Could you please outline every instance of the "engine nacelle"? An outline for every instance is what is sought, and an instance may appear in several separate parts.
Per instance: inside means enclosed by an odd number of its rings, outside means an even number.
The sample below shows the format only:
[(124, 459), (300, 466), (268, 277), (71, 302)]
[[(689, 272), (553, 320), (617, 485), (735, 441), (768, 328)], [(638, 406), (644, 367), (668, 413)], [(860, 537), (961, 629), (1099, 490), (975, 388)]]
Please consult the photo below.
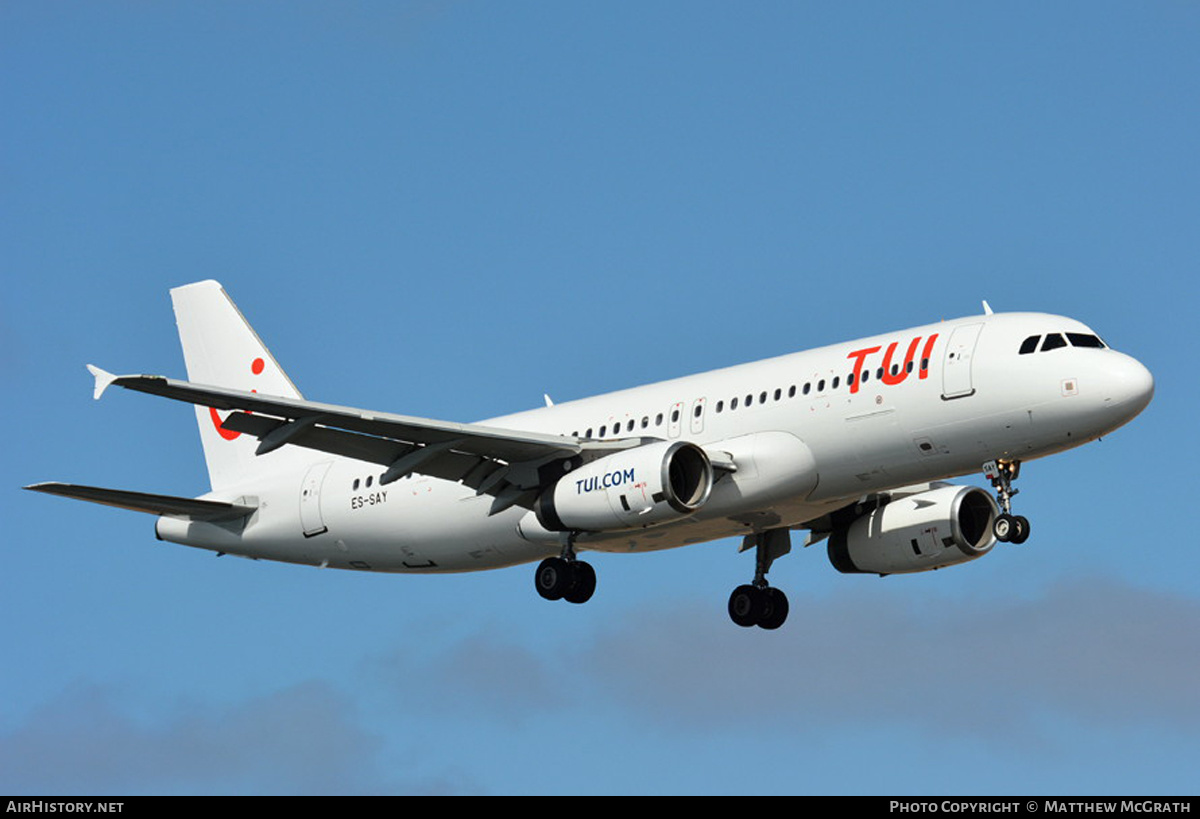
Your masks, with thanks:
[(615, 453), (588, 463), (560, 479), (542, 494), (534, 509), (542, 526), (551, 531), (606, 531), (641, 528), (678, 520), (697, 511), (709, 497), (713, 481), (713, 468), (704, 450), (692, 443), (678, 441), (654, 443)]
[(999, 508), (991, 495), (979, 488), (948, 485), (893, 500), (834, 530), (829, 537), (828, 552), (831, 563), (841, 572), (886, 574), (919, 572), (966, 562), (987, 553), (996, 541), (991, 527)]

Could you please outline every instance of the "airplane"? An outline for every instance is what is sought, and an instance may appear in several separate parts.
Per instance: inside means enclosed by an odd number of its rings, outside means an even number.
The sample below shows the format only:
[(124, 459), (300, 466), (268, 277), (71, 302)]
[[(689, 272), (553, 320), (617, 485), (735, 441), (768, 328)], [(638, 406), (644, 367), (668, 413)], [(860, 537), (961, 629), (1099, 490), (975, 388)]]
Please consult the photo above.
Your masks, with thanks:
[[(113, 374), (90, 364), (96, 400), (112, 385), (194, 404), (212, 490), (195, 499), (54, 482), (24, 488), (154, 514), (157, 539), (250, 558), (360, 571), (407, 573), (465, 572), (537, 562), (534, 587), (543, 598), (584, 604), (596, 589), (596, 573), (579, 552), (639, 553), (734, 537), (755, 554), (754, 579), (733, 589), (727, 611), (737, 626), (777, 629), (787, 620), (788, 597), (766, 580), (772, 562), (790, 551), (792, 531), (804, 533), (804, 547), (825, 541), (829, 560), (839, 572), (885, 575), (926, 571), (976, 560), (1000, 542), (1023, 543), (1031, 533), (1028, 519), (1012, 511), (1021, 464), (1083, 445), (1128, 423), (1150, 403), (1155, 383), (1148, 369), (1072, 318), (1039, 313), (993, 313), (951, 320), (577, 400), (473, 423), (455, 423), (306, 401), (219, 283), (209, 280), (172, 289), (171, 295), (189, 379)], [(946, 481), (983, 470), (995, 493)]]

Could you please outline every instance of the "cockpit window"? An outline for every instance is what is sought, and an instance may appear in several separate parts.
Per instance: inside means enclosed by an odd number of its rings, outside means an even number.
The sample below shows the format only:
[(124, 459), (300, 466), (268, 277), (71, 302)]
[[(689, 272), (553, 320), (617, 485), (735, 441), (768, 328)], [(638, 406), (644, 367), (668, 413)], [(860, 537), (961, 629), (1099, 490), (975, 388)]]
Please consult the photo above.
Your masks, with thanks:
[(1053, 334), (1048, 334), (1045, 339), (1041, 348), (1043, 352), (1067, 346), (1067, 342), (1063, 338), (1061, 334), (1055, 333)]
[[(1084, 348), (1106, 348), (1107, 346), (1099, 337), (1093, 334), (1068, 332), (1047, 334), (1039, 349), (1043, 352), (1069, 346)], [(1019, 354), (1024, 355), (1033, 353), (1038, 350), (1039, 341), (1043, 341), (1041, 335), (1034, 335), (1026, 338), (1022, 343), (1019, 349)]]
[(1103, 348), (1105, 345), (1097, 336), (1089, 334), (1075, 333), (1067, 333), (1066, 335), (1072, 346), (1088, 348)]

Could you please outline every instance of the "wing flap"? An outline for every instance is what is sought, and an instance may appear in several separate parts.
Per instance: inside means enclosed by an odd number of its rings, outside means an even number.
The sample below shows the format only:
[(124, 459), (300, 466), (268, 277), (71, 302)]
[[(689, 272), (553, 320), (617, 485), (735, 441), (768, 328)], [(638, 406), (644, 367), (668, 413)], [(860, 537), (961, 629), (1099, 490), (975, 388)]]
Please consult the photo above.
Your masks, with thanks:
[[(352, 458), (386, 467), (413, 449), (413, 445), (398, 441), (317, 426), (309, 426), (288, 439), (287, 443), (332, 454)], [(233, 411), (221, 424), (224, 429), (249, 434), (266, 441), (277, 430), (287, 426), (290, 422), (273, 417)]]
[(238, 519), (252, 514), (257, 507), (226, 502), (205, 500), (55, 482), (46, 482), (23, 487), (26, 489), (140, 512), (185, 519), (217, 522)]
[[(399, 441), (318, 426), (310, 426), (287, 441), (291, 444), (390, 468), (404, 458), (420, 451), (420, 447)], [(472, 474), (481, 463), (488, 463), (495, 469), (495, 461), (482, 456), (450, 450), (444, 450), (425, 458), (413, 472), (453, 481), (461, 481), (472, 489), (476, 489), (481, 479)], [(265, 439), (286, 423), (274, 418), (235, 411), (227, 417), (222, 425), (226, 429), (249, 434)]]

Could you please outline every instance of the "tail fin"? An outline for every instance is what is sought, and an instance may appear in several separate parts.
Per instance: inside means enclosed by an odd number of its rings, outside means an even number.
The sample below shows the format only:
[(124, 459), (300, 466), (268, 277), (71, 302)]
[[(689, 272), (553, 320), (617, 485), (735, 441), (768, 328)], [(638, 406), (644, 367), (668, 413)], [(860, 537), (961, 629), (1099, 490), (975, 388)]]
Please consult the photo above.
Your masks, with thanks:
[[(193, 383), (233, 388), (281, 397), (302, 398), (300, 393), (218, 282), (209, 280), (171, 289), (171, 295), (189, 380)], [(216, 490), (236, 485), (255, 474), (310, 462), (316, 454), (291, 447), (260, 457), (255, 456), (256, 438), (221, 428), (222, 416), (213, 408), (196, 406), (197, 421), (212, 488)]]

